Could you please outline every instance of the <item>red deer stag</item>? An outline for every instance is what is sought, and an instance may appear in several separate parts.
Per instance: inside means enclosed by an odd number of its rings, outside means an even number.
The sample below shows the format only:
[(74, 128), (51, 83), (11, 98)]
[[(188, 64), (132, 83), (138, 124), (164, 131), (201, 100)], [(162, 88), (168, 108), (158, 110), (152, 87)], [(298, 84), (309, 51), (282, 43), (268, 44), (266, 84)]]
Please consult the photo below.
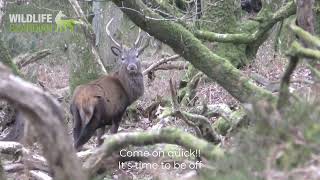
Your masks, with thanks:
[(144, 92), (143, 76), (141, 70), (141, 65), (139, 60), (139, 56), (148, 45), (149, 41), (149, 37), (143, 46), (141, 46), (143, 39), (141, 35), (141, 31), (139, 31), (139, 35), (132, 48), (126, 48), (115, 40), (110, 34), (109, 27), (113, 19), (111, 19), (106, 27), (106, 32), (115, 45), (110, 48), (113, 54), (121, 59), (121, 64), (118, 70), (111, 75), (105, 75), (87, 84), (77, 86), (74, 92), (70, 106), (70, 110), (73, 117), (73, 127), (74, 147), (79, 150), (92, 136), (98, 128), (97, 135), (99, 145), (103, 142), (101, 138), (105, 130), (105, 125), (111, 125), (110, 133), (117, 133), (122, 117), (127, 107), (137, 100)]

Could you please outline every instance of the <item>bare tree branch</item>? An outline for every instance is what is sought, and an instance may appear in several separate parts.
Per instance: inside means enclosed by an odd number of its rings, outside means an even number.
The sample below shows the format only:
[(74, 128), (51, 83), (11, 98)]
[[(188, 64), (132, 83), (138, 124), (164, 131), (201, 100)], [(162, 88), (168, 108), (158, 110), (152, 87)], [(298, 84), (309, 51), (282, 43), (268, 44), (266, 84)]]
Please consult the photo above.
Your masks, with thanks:
[(48, 176), (49, 175), (45, 173), (40, 171), (32, 171), (34, 170), (30, 171), (31, 176), (37, 180), (52, 180), (52, 177)]
[(170, 61), (173, 61), (179, 58), (181, 56), (179, 55), (172, 55), (172, 56), (164, 58), (161, 59), (148, 67), (148, 68), (144, 70), (142, 74), (145, 75), (149, 73), (151, 71), (152, 71), (161, 65)]
[(22, 147), (23, 147), (20, 143), (16, 142), (4, 141), (0, 141), (0, 153), (3, 154), (8, 154), (21, 155), (22, 153)]
[[(281, 8), (276, 12), (268, 17), (263, 17), (263, 20), (259, 21), (261, 25), (251, 34), (247, 33), (229, 34), (223, 34), (212, 32), (207, 31), (199, 30), (194, 31), (195, 36), (201, 39), (214, 42), (235, 43), (242, 43), (246, 44), (251, 43), (257, 40), (267, 32), (278, 22), (286, 18), (295, 13), (295, 4), (294, 2), (290, 2)], [(261, 17), (256, 17), (259, 18)]]
[(171, 79), (170, 78), (169, 85), (171, 94), (172, 102), (172, 113), (169, 114), (180, 118), (184, 121), (189, 125), (193, 127), (197, 133), (198, 136), (203, 138), (210, 142), (217, 144), (221, 141), (219, 137), (213, 129), (209, 120), (209, 119), (204, 116), (198, 114), (194, 114), (181, 110), (180, 104), (178, 103), (177, 96), (176, 86), (173, 83)]
[(43, 49), (45, 50), (41, 50), (34, 53), (28, 53), (20, 55), (16, 56), (18, 57), (13, 58), (13, 62), (17, 65), (19, 69), (28, 65), (32, 63), (34, 63), (43, 58), (51, 54), (51, 50), (47, 49)]
[(81, 8), (79, 4), (76, 0), (69, 0), (69, 1), (73, 8), (77, 16), (81, 18), (81, 19), (85, 24), (85, 26), (83, 26), (83, 30), (85, 34), (85, 36), (90, 45), (92, 54), (93, 54), (95, 62), (99, 65), (100, 68), (103, 73), (107, 73), (107, 72), (104, 66), (97, 50), (95, 46), (95, 35), (92, 29), (90, 24), (86, 18), (86, 17)]
[(85, 174), (82, 170), (81, 166), (76, 157), (74, 148), (72, 146), (71, 140), (68, 136), (64, 125), (62, 112), (57, 102), (49, 94), (44, 92), (31, 84), (11, 74), (0, 66), (0, 98), (7, 100), (16, 104), (26, 118), (27, 121), (32, 125), (36, 132), (38, 138), (43, 147), (43, 152), (48, 162), (50, 168), (55, 179), (60, 180), (72, 179), (83, 180), (87, 179)]

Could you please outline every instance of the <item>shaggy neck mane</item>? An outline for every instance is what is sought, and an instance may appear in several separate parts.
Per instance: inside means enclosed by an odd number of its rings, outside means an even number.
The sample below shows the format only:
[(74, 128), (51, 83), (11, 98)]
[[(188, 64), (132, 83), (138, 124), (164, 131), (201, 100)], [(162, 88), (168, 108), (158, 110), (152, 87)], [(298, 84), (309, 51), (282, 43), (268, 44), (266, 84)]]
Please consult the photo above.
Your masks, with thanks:
[(127, 71), (125, 66), (121, 66), (119, 70), (115, 74), (115, 78), (116, 76), (119, 80), (124, 89), (125, 90), (128, 97), (129, 101), (130, 104), (136, 100), (141, 96), (142, 96), (144, 91), (143, 76), (140, 68), (137, 73), (133, 74), (129, 74)]

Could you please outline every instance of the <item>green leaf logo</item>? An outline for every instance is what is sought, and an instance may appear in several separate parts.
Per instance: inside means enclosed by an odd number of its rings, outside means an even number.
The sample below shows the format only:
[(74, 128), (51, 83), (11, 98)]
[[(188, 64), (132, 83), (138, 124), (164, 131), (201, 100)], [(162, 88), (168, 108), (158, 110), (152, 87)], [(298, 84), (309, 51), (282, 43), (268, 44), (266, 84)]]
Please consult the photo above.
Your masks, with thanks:
[(70, 32), (74, 32), (74, 28), (76, 24), (82, 24), (84, 23), (79, 20), (73, 19), (66, 19), (67, 17), (62, 11), (58, 11), (60, 12), (56, 15), (55, 20), (56, 25), (55, 30), (55, 32), (64, 32), (68, 30), (68, 28)]

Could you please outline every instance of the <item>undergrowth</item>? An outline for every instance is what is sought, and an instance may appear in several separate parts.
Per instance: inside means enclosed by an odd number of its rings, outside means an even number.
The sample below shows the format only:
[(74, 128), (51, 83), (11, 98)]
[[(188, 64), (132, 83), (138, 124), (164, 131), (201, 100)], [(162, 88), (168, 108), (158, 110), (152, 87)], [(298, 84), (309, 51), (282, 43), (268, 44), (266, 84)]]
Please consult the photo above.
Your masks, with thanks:
[(232, 147), (229, 147), (224, 158), (210, 163), (209, 167), (205, 168), (201, 173), (202, 179), (237, 180), (258, 180), (276, 176), (280, 179), (297, 179), (301, 178), (296, 170), (302, 167), (309, 166), (319, 154), (320, 138), (320, 108), (319, 103), (311, 102), (296, 102), (289, 107), (282, 113), (279, 112), (271, 105), (266, 102), (259, 102), (253, 105), (253, 109), (249, 110), (248, 115), (251, 123), (248, 127), (244, 127), (238, 131), (236, 135), (232, 135), (231, 141)]

